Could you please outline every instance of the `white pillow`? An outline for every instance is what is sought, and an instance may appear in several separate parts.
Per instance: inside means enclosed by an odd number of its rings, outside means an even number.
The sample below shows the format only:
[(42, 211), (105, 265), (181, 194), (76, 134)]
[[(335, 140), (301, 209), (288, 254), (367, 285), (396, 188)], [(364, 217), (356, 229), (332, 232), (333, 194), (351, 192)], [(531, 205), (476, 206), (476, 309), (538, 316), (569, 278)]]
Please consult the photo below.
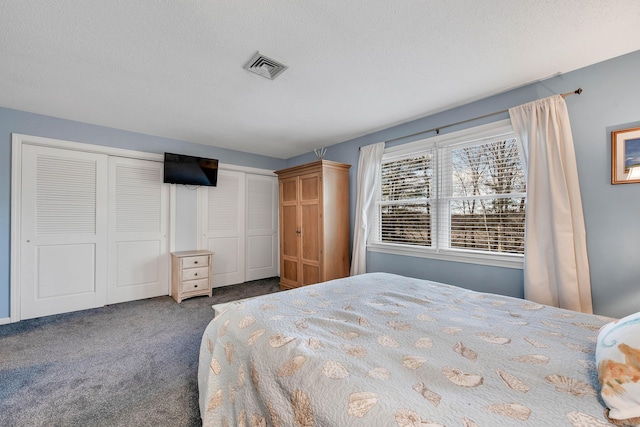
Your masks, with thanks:
[(598, 368), (598, 376), (601, 387), (601, 395), (608, 408), (608, 417), (614, 424), (640, 426), (640, 312), (638, 312), (606, 325), (601, 328), (598, 334), (596, 349), (596, 361)]

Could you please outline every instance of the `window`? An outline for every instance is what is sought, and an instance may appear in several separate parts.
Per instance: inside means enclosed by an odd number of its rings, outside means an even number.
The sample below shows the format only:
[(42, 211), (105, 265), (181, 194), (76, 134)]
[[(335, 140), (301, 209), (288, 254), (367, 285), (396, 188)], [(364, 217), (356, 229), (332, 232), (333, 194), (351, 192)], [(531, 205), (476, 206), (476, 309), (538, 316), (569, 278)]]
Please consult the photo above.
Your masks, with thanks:
[(432, 247), (432, 225), (431, 204), (433, 184), (433, 153), (425, 152), (406, 158), (388, 161), (383, 161), (381, 169), (381, 200), (379, 205), (380, 231), (380, 242), (415, 245)]
[(526, 207), (526, 185), (518, 138), (507, 121), (475, 128), (386, 149), (382, 162), (377, 208), (377, 224), (371, 250), (521, 268), (524, 251), (524, 227)]

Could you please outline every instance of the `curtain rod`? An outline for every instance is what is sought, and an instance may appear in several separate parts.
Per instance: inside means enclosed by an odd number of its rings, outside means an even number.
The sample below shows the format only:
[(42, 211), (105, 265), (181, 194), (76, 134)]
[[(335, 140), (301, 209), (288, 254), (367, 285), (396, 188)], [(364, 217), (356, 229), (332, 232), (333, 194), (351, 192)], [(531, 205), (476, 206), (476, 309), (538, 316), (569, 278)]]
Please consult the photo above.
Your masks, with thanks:
[[(439, 135), (440, 130), (446, 128), (481, 119), (508, 112), (509, 108), (504, 110), (498, 111), (491, 113), (475, 117), (461, 121), (445, 125), (426, 130), (403, 136), (384, 141), (386, 143), (403, 139), (427, 133), (435, 131)], [(561, 94), (563, 98), (575, 94), (579, 95), (583, 92), (582, 88), (579, 88), (574, 91)]]

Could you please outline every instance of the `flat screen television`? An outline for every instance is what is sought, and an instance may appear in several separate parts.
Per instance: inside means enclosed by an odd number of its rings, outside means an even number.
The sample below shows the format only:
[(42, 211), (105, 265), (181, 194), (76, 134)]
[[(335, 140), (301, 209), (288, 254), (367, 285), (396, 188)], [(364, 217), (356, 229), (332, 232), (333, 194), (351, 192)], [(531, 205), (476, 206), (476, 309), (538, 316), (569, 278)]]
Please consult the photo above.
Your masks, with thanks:
[(218, 164), (218, 160), (164, 152), (164, 182), (167, 183), (208, 186), (217, 186)]

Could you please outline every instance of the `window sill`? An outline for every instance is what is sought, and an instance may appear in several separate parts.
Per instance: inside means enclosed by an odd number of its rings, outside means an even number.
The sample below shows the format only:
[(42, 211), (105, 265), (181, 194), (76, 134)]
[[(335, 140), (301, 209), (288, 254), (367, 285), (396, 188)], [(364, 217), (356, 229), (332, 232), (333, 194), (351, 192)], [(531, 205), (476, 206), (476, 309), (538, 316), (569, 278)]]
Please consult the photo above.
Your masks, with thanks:
[(381, 243), (371, 243), (366, 246), (368, 251), (375, 252), (440, 260), (475, 264), (516, 269), (523, 269), (524, 265), (524, 255), (506, 254), (482, 253), (459, 250), (444, 250), (438, 251), (430, 249), (411, 246), (392, 245)]

